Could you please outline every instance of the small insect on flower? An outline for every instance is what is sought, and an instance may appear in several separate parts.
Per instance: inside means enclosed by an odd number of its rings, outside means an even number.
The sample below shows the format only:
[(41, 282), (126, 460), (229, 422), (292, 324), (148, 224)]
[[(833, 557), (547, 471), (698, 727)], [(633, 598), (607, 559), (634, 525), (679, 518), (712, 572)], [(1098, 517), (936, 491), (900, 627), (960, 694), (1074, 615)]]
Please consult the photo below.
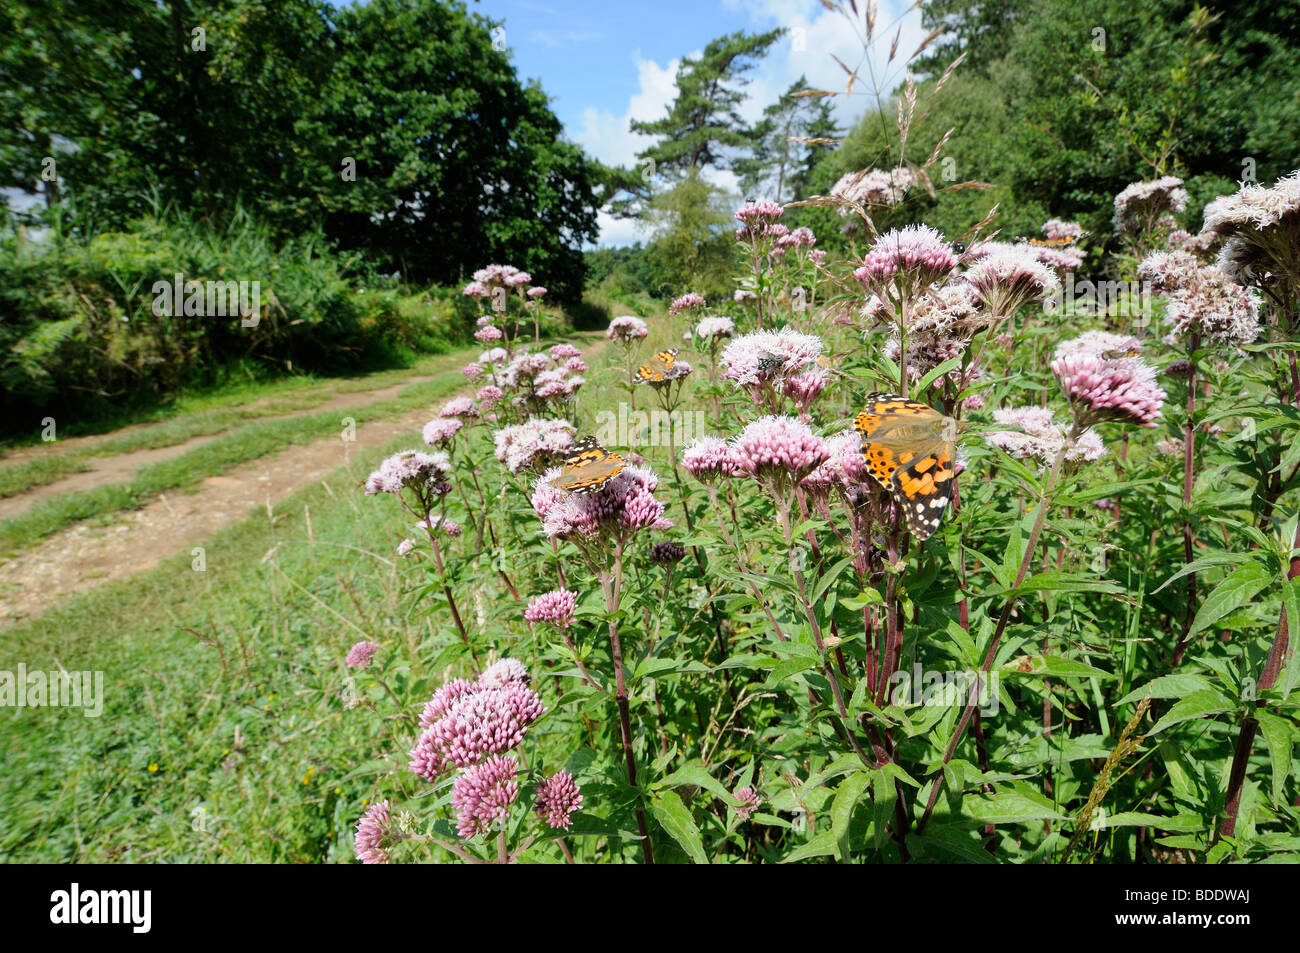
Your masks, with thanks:
[(679, 350), (674, 348), (658, 352), (638, 368), (636, 375), (638, 382), (655, 384), (675, 379), (683, 375), (688, 366), (676, 361)]
[(889, 394), (874, 393), (868, 396), (866, 409), (855, 418), (855, 426), (861, 438), (861, 450), (869, 474), (880, 486), (889, 491), (905, 516), (909, 531), (920, 541), (930, 538), (939, 526), (951, 495), (955, 469), (957, 422), (925, 404)]
[(623, 471), (626, 464), (623, 458), (600, 447), (595, 437), (589, 435), (580, 440), (565, 459), (561, 474), (550, 481), (550, 485), (559, 490), (578, 493), (596, 492)]

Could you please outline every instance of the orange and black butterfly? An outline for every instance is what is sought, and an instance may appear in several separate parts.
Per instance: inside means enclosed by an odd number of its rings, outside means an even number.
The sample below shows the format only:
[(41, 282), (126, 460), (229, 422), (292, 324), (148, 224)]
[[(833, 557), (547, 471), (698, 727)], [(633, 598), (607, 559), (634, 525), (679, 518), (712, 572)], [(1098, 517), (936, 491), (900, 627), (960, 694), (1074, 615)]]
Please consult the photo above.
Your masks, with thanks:
[(903, 510), (909, 531), (921, 542), (931, 537), (938, 527), (951, 497), (955, 468), (957, 422), (925, 404), (891, 394), (874, 393), (868, 396), (866, 409), (855, 418), (855, 426), (861, 438), (861, 449), (869, 475), (892, 495), (897, 505)]
[(1035, 238), (1027, 238), (1023, 240), (1032, 245), (1043, 247), (1056, 248), (1066, 247), (1077, 243), (1086, 233), (1078, 235), (1072, 235), (1041, 239)]
[(678, 349), (669, 349), (658, 352), (639, 367), (636, 373), (638, 381), (645, 383), (660, 383), (681, 376), (682, 367), (676, 360)]
[(1128, 346), (1119, 348), (1107, 350), (1102, 352), (1102, 357), (1107, 360), (1116, 360), (1141, 356), (1141, 349), (1137, 346)]
[(600, 446), (594, 436), (585, 436), (573, 447), (565, 459), (561, 474), (550, 481), (550, 486), (563, 491), (577, 493), (593, 493), (602, 488), (625, 468), (626, 462), (620, 455), (610, 453)]

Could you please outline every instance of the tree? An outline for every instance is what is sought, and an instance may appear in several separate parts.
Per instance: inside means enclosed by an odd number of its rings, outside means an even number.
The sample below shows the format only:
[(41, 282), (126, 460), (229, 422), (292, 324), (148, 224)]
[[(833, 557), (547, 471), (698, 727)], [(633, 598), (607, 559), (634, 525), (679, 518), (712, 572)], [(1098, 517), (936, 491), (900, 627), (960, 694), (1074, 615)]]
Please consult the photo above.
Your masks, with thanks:
[(818, 158), (834, 145), (831, 141), (839, 136), (830, 106), (823, 98), (797, 95), (809, 89), (806, 78), (801, 76), (778, 100), (765, 108), (763, 118), (752, 128), (753, 141), (750, 155), (737, 158), (732, 167), (739, 176), (742, 190), (748, 195), (771, 197), (779, 203), (797, 194), (796, 188), (807, 184), (799, 179), (806, 177)]
[(753, 132), (737, 111), (745, 98), (746, 74), (751, 71), (785, 30), (779, 29), (755, 35), (740, 31), (711, 41), (698, 58), (683, 58), (676, 73), (677, 93), (665, 116), (655, 121), (631, 121), (631, 131), (658, 137), (659, 141), (637, 155), (643, 170), (625, 171), (618, 184), (623, 193), (609, 206), (612, 213), (620, 217), (637, 217), (644, 213), (655, 179), (661, 177), (670, 185), (689, 175), (692, 169), (730, 169), (738, 151), (748, 149), (754, 140)]

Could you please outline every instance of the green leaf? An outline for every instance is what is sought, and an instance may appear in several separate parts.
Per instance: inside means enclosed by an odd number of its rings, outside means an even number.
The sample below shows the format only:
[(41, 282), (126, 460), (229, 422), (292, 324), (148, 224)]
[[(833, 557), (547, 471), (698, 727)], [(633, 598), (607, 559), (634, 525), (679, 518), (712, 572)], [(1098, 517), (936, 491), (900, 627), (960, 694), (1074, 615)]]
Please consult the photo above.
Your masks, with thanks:
[(793, 851), (783, 859), (782, 863), (790, 863), (812, 857), (830, 855), (835, 854), (837, 845), (833, 830), (827, 830), (817, 835), (811, 840)]
[(971, 864), (995, 864), (997, 860), (984, 849), (978, 835), (963, 825), (930, 825), (922, 836), (910, 835), (907, 840), (909, 850), (916, 856), (932, 857), (949, 862)]
[(1232, 701), (1214, 689), (1205, 689), (1188, 695), (1174, 705), (1157, 723), (1147, 735), (1153, 736), (1171, 726), (1180, 722), (1233, 710), (1235, 706)]
[(738, 799), (734, 798), (723, 784), (709, 774), (702, 763), (693, 761), (686, 764), (668, 776), (654, 783), (651, 789), (673, 789), (687, 785), (691, 785), (709, 790), (729, 805), (734, 806), (741, 803)]
[(1181, 698), (1194, 692), (1213, 689), (1210, 681), (1200, 674), (1173, 674), (1158, 677), (1133, 690), (1119, 700), (1116, 704), (1125, 704), (1137, 701), (1148, 694), (1154, 699)]
[(1293, 754), (1293, 738), (1294, 732), (1291, 724), (1285, 719), (1264, 711), (1256, 711), (1255, 716), (1260, 725), (1269, 752), (1272, 765), (1272, 802), (1277, 805), (1284, 804), (1284, 787), (1291, 769)]
[(651, 806), (652, 812), (658, 822), (683, 849), (694, 863), (707, 864), (708, 860), (704, 852), (700, 831), (691, 814), (677, 794), (671, 791), (665, 791), (658, 794), (652, 799)]
[(943, 375), (956, 368), (960, 365), (962, 358), (958, 357), (943, 362), (926, 373), (915, 387), (912, 393), (919, 394), (924, 394), (933, 382)]
[[(1032, 655), (1019, 657), (1001, 666), (1000, 671), (1003, 675), (1017, 675), (1096, 678), (1115, 678), (1113, 674), (1078, 661), (1055, 656)], [(1026, 672), (1025, 667), (1026, 660), (1031, 665), (1030, 669)]]
[(832, 831), (836, 842), (838, 856), (841, 862), (848, 862), (850, 858), (850, 846), (848, 836), (850, 823), (853, 811), (862, 794), (870, 784), (870, 774), (858, 771), (845, 778), (838, 787), (831, 808)]
[(964, 798), (962, 806), (963, 814), (983, 824), (1015, 823), (1034, 820), (1065, 820), (1065, 815), (1059, 813), (1051, 801), (1039, 793), (1023, 789), (999, 791), (991, 795), (969, 795)]
[(1120, 593), (1124, 591), (1116, 582), (1090, 575), (1057, 571), (1034, 573), (1026, 578), (1021, 585), (1010, 591), (1016, 594), (1038, 591), (1082, 591), (1112, 593)]
[(1198, 572), (1204, 569), (1228, 565), (1236, 565), (1248, 559), (1247, 555), (1232, 553), (1221, 553), (1203, 557), (1185, 565), (1152, 592), (1153, 595), (1159, 592), (1176, 580), (1188, 574)]
[(1188, 633), (1189, 637), (1209, 627), (1226, 615), (1247, 603), (1270, 582), (1270, 574), (1261, 566), (1252, 560), (1244, 564), (1223, 580), (1210, 592), (1198, 610)]

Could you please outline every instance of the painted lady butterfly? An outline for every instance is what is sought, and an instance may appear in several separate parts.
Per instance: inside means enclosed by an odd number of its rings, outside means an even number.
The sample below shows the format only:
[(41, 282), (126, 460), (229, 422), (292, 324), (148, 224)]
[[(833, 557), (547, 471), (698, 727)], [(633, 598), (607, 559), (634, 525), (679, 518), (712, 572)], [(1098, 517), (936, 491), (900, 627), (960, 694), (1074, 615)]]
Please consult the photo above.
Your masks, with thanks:
[(925, 541), (937, 530), (951, 496), (956, 452), (957, 422), (925, 404), (890, 394), (874, 393), (868, 396), (866, 409), (855, 418), (855, 426), (861, 437), (861, 450), (871, 477), (891, 494), (904, 513), (909, 530), (918, 540)]
[(563, 491), (578, 493), (590, 493), (598, 491), (623, 470), (626, 464), (623, 458), (600, 447), (594, 436), (585, 436), (573, 447), (565, 459), (561, 474), (550, 481), (550, 486)]

